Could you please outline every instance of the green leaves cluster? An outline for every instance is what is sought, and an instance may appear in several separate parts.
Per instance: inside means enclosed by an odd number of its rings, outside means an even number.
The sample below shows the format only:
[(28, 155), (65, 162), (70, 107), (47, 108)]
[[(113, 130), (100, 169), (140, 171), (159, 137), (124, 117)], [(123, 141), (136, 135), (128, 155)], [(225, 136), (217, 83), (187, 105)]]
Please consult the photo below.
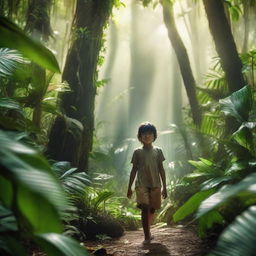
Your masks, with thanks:
[[(32, 145), (33, 143), (25, 131), (28, 131), (28, 120), (25, 116), (24, 110), (16, 100), (6, 96), (1, 95), (0, 102), (0, 115), (1, 119), (0, 126), (6, 130), (0, 130), (0, 240), (0, 254), (5, 255), (22, 256), (30, 253), (24, 245), (24, 241), (32, 241), (36, 244), (49, 255), (69, 255), (83, 256), (89, 254), (76, 241), (63, 235), (63, 226), (62, 219), (64, 215), (64, 211), (68, 206), (66, 195), (60, 183), (46, 159), (32, 147), (20, 142), (20, 140), (29, 141)], [(56, 60), (53, 54), (44, 46), (28, 37), (13, 23), (4, 17), (0, 17), (0, 48), (0, 53), (1, 57), (0, 66), (0, 71), (1, 79), (5, 79), (12, 75), (18, 64), (25, 61), (20, 54), (39, 64), (43, 67), (55, 72), (59, 72), (59, 68)]]
[[(17, 233), (16, 238), (22, 234), (28, 239), (32, 240), (37, 243), (50, 255), (86, 255), (86, 251), (76, 242), (69, 238), (62, 235), (63, 229), (61, 218), (60, 218), (67, 207), (67, 201), (63, 190), (61, 186), (46, 160), (38, 153), (33, 149), (15, 140), (19, 138), (16, 134), (0, 131), (0, 144), (2, 145), (0, 149), (0, 220), (0, 252), (4, 252), (9, 255), (27, 255), (26, 251), (20, 239), (11, 237), (11, 232)], [(10, 244), (16, 244), (15, 248)]]
[[(173, 217), (174, 221), (179, 221), (193, 214), (195, 219), (198, 219), (199, 229), (199, 235), (204, 236), (207, 229), (211, 228), (215, 224), (227, 225), (227, 227), (220, 237), (217, 247), (209, 254), (218, 256), (225, 255), (253, 255), (254, 240), (253, 231), (256, 227), (256, 222), (253, 217), (255, 214), (255, 207), (253, 206), (256, 202), (256, 192), (255, 187), (256, 181), (255, 166), (256, 162), (255, 145), (256, 134), (255, 131), (255, 92), (250, 86), (246, 86), (228, 97), (219, 101), (219, 106), (220, 110), (225, 116), (232, 117), (239, 125), (236, 131), (218, 142), (225, 146), (226, 159), (221, 159), (217, 161), (213, 159), (208, 159), (200, 158), (199, 161), (189, 161), (195, 168), (194, 172), (188, 175), (184, 178), (187, 183), (200, 185), (200, 190), (195, 194), (183, 205), (177, 210)], [(237, 202), (233, 210), (233, 217), (229, 216), (228, 209), (232, 206), (232, 201)]]

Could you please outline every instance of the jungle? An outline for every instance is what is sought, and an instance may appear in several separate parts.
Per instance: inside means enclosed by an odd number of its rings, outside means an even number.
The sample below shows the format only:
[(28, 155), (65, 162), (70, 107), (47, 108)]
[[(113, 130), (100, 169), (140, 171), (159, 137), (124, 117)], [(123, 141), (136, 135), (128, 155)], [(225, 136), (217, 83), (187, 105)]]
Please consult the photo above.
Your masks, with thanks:
[[(0, 0), (0, 256), (33, 256), (132, 255), (241, 256), (255, 256), (256, 216), (256, 0)], [(162, 149), (165, 159), (163, 163), (166, 177), (167, 198), (162, 199), (161, 209), (156, 212), (152, 228), (154, 239), (147, 245), (142, 245), (143, 237), (140, 210), (137, 206), (135, 194), (129, 201), (127, 193), (133, 151), (142, 145), (137, 136), (139, 124), (148, 121), (157, 126), (157, 137), (154, 143)]]

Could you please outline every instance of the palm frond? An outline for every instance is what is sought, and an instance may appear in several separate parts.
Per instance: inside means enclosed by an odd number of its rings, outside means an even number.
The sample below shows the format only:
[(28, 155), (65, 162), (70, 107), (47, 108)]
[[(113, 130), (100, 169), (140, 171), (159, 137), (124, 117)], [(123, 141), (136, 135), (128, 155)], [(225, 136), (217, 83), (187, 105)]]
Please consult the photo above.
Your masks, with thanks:
[(202, 119), (201, 127), (200, 128), (200, 132), (207, 135), (212, 136), (216, 138), (220, 138), (224, 131), (224, 120), (221, 119), (220, 116), (216, 110), (215, 113), (216, 114), (206, 113)]
[(6, 77), (11, 76), (17, 67), (19, 63), (23, 63), (24, 61), (24, 59), (18, 51), (9, 49), (10, 48), (0, 48), (0, 77)]
[(86, 187), (90, 185), (91, 183), (89, 176), (86, 173), (82, 172), (78, 172), (77, 168), (72, 168), (70, 163), (69, 162), (61, 161), (62, 162), (57, 162), (52, 165), (53, 168), (56, 174), (61, 182), (64, 189), (70, 196), (75, 196), (73, 195), (79, 196), (79, 195), (83, 197), (85, 192)]

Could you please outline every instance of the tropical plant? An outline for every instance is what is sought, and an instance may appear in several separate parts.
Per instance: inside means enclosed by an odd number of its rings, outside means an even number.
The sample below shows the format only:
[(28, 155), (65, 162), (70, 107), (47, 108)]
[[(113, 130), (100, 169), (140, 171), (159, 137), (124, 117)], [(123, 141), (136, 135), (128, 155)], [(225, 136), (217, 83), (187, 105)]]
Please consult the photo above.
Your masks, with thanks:
[[(123, 198), (115, 196), (115, 193), (107, 189), (106, 186), (105, 181), (113, 177), (107, 174), (99, 173), (91, 177), (87, 174), (83, 172), (79, 172), (76, 168), (72, 168), (70, 162), (55, 162), (52, 166), (64, 189), (67, 195), (69, 206), (66, 210), (63, 219), (65, 223), (65, 234), (72, 235), (80, 239), (91, 238), (98, 238), (103, 234), (107, 234), (108, 238), (122, 235), (123, 229), (119, 223), (124, 227), (131, 229), (136, 229), (138, 226), (138, 217), (131, 214), (127, 208), (122, 206), (122, 202)], [(112, 232), (110, 226), (114, 225), (117, 232)]]
[(62, 219), (65, 225), (64, 227), (65, 231), (64, 234), (73, 236), (82, 237), (79, 230), (77, 226), (76, 226), (71, 223), (78, 223), (80, 218), (79, 211), (77, 207), (77, 202), (79, 198), (83, 198), (86, 190), (86, 187), (91, 185), (90, 179), (86, 173), (77, 171), (77, 168), (71, 167), (71, 164), (68, 162), (56, 162), (52, 164), (52, 168), (54, 172), (61, 184), (65, 192), (66, 197), (68, 202), (68, 206), (65, 210), (64, 215), (63, 213)]
[(83, 192), (81, 191), (77, 194), (72, 197), (72, 201), (77, 210), (76, 213), (77, 217), (70, 221), (70, 225), (75, 226), (79, 232), (75, 235), (81, 239), (88, 238), (86, 239), (96, 238), (97, 235), (104, 234), (108, 235), (110, 237), (117, 237), (121, 236), (123, 232), (123, 228), (113, 216), (111, 210), (112, 210), (119, 205), (110, 201), (114, 197), (114, 193), (105, 189), (93, 187), (91, 186), (86, 186)]
[[(67, 204), (64, 194), (47, 161), (39, 154), (36, 151), (17, 141), (19, 134), (0, 131), (0, 141), (1, 145), (0, 154), (0, 188), (1, 220), (1, 246), (0, 250), (9, 255), (26, 255), (26, 250), (22, 242), (22, 238), (31, 240), (42, 244), (42, 248), (50, 255), (54, 255), (55, 250), (63, 253), (59, 255), (70, 255), (63, 246), (61, 240), (72, 247), (77, 243), (70, 239), (61, 235), (62, 229), (62, 224), (60, 218)], [(84, 255), (85, 251), (76, 244), (78, 255)], [(13, 244), (17, 244), (16, 248), (10, 245)], [(52, 239), (55, 235), (56, 239)], [(15, 234), (13, 237), (11, 233)]]
[(7, 48), (0, 48), (0, 77), (3, 78), (10, 77), (8, 76), (12, 75), (17, 67), (18, 63), (23, 63), (24, 61), (24, 59), (18, 51), (9, 49)]
[(213, 251), (209, 253), (209, 256), (222, 256), (226, 255), (233, 256), (239, 256), (246, 255), (251, 256), (255, 255), (255, 244), (254, 239), (256, 223), (255, 224), (256, 210), (256, 206), (252, 206), (236, 218), (235, 221), (228, 226), (221, 235), (218, 242), (216, 247)]
[[(1, 96), (5, 97), (2, 101), (7, 97), (22, 108), (23, 118), (12, 110), (5, 104), (5, 110), (0, 113), (5, 117), (1, 120), (5, 129), (24, 129), (33, 133), (37, 137), (37, 141), (41, 144), (46, 144), (47, 138), (46, 140), (47, 131), (50, 125), (51, 116), (60, 115), (62, 114), (58, 110), (57, 93), (68, 91), (69, 89), (66, 83), (61, 83), (57, 82), (54, 76), (54, 73), (49, 71), (42, 73), (41, 68), (36, 64), (23, 57), (26, 56), (36, 56), (38, 53), (32, 51), (40, 51), (43, 59), (45, 59), (43, 65), (49, 69), (55, 70), (49, 65), (54, 65), (54, 62), (50, 59), (55, 58), (49, 50), (45, 51), (44, 47), (29, 38), (14, 24), (3, 18), (6, 31), (4, 31), (3, 36), (7, 33), (7, 38), (5, 38), (4, 44), (8, 44), (9, 41), (14, 40), (13, 35), (14, 33), (19, 44), (16, 48), (23, 52), (23, 56), (17, 51), (6, 48), (0, 48), (1, 52), (0, 72), (1, 86)], [(13, 27), (15, 28), (13, 34), (6, 32)], [(36, 46), (30, 48), (26, 44), (29, 43)], [(11, 42), (9, 47), (15, 47)], [(47, 58), (49, 59), (47, 64)]]
[[(67, 201), (64, 193), (49, 164), (45, 158), (34, 149), (18, 141), (21, 140), (26, 141), (30, 144), (33, 144), (33, 139), (29, 138), (27, 132), (27, 122), (29, 119), (24, 115), (24, 110), (18, 102), (2, 91), (5, 97), (1, 96), (0, 100), (1, 128), (8, 130), (14, 130), (11, 132), (0, 130), (0, 142), (1, 146), (0, 151), (0, 254), (9, 255), (29, 255), (28, 247), (23, 243), (36, 244), (49, 255), (88, 255), (85, 249), (80, 246), (77, 242), (63, 235), (63, 226), (61, 218), (67, 205)], [(35, 42), (24, 34), (17, 26), (5, 18), (0, 17), (0, 47), (4, 47), (17, 49), (25, 56), (41, 65), (54, 71), (60, 71), (56, 60), (52, 53), (42, 45)], [(1, 72), (5, 77), (9, 76), (14, 69), (16, 64), (20, 62), (20, 57), (12, 50), (1, 50), (1, 53), (6, 56), (0, 64), (1, 68)]]
[[(200, 184), (201, 182), (200, 191), (190, 198), (174, 215), (174, 220), (178, 221), (197, 211), (197, 218), (199, 218), (199, 228), (201, 236), (205, 234), (205, 230), (213, 225), (213, 223), (224, 223), (229, 224), (237, 216), (248, 207), (255, 203), (255, 192), (254, 188), (255, 180), (255, 175), (254, 171), (256, 158), (255, 157), (255, 133), (254, 129), (255, 125), (254, 100), (254, 92), (248, 85), (230, 96), (220, 101), (221, 110), (225, 115), (233, 117), (241, 126), (231, 136), (220, 143), (224, 143), (227, 152), (228, 158), (218, 163), (215, 163), (207, 159), (200, 159), (200, 161), (191, 161), (189, 162), (197, 168), (194, 172), (186, 177), (187, 181)], [(236, 202), (236, 208), (232, 210), (232, 215), (227, 207)], [(239, 228), (239, 222), (235, 222), (237, 228), (244, 232), (242, 224)], [(221, 238), (224, 242), (226, 236), (224, 234)], [(236, 255), (231, 253), (230, 255)]]

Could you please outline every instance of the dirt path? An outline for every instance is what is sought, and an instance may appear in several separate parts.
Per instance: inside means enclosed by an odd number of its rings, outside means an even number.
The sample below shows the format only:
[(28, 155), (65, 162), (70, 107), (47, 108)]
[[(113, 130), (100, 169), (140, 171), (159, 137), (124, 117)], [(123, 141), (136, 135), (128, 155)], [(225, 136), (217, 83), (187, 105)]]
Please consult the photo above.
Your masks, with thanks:
[(127, 231), (120, 239), (116, 240), (107, 241), (100, 244), (95, 243), (84, 243), (88, 250), (89, 249), (93, 250), (103, 248), (96, 253), (91, 255), (96, 255), (129, 256), (188, 256), (201, 256), (206, 254), (209, 249), (205, 243), (197, 237), (194, 231), (190, 228), (181, 226), (171, 227), (163, 227), (155, 226), (151, 228), (151, 232), (154, 237), (150, 245), (142, 245), (143, 237), (143, 232), (141, 229), (137, 231)]

